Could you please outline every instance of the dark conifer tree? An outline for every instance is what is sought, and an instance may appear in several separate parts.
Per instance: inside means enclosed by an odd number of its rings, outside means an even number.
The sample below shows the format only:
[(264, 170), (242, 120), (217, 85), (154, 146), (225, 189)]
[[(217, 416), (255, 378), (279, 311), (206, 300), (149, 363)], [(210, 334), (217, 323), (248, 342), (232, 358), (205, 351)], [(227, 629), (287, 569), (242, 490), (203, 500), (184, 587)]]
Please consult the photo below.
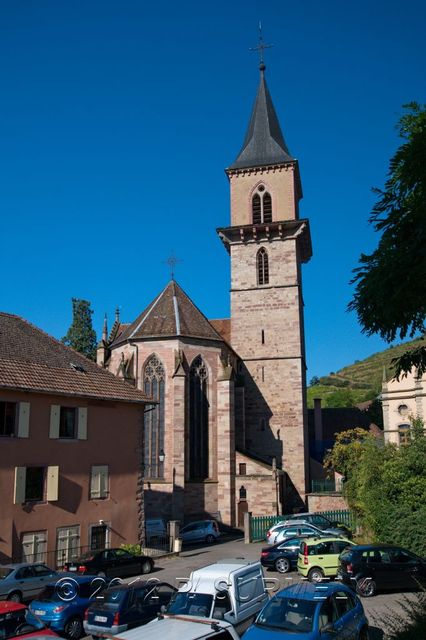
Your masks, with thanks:
[(73, 318), (72, 323), (66, 335), (62, 339), (63, 343), (73, 348), (88, 358), (94, 361), (96, 360), (96, 351), (97, 341), (96, 334), (92, 325), (92, 317), (93, 311), (90, 307), (89, 301), (76, 298), (72, 298), (72, 304)]

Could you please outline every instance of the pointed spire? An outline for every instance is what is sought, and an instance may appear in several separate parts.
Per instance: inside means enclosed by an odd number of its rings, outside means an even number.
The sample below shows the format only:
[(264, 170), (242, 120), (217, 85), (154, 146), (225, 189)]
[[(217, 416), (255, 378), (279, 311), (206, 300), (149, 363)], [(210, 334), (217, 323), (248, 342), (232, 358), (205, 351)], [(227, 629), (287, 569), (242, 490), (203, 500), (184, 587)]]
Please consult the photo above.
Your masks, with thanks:
[(120, 311), (118, 306), (116, 307), (115, 316), (115, 322), (118, 323), (120, 322)]
[(236, 160), (228, 169), (234, 169), (266, 166), (266, 165), (287, 163), (293, 161), (284, 139), (265, 79), (265, 65), (262, 58), (259, 66), (260, 72), (260, 81), (255, 101), (243, 146)]
[(107, 319), (107, 315), (105, 312), (103, 327), (102, 336), (102, 340), (105, 342), (107, 342), (108, 338)]

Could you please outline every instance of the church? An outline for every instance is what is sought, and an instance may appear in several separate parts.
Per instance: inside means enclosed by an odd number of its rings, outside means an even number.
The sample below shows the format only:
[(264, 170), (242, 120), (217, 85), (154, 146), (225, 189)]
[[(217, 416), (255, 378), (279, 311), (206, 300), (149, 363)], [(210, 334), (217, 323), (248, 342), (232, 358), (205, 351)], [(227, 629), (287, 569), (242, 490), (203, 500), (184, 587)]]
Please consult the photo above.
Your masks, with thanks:
[(97, 353), (98, 364), (142, 391), (157, 402), (145, 410), (143, 427), (144, 443), (143, 459), (145, 516), (186, 521), (212, 516), (229, 525), (241, 525), (246, 511), (259, 515), (281, 514), (299, 510), (304, 506), (309, 482), (304, 325), (301, 267), (312, 255), (308, 220), (299, 217), (299, 203), (302, 193), (298, 162), (287, 148), (265, 78), (265, 65), (261, 60), (259, 85), (243, 146), (235, 160), (226, 170), (230, 188), (230, 226), (216, 230), (231, 260), (231, 318), (208, 320), (173, 278), (131, 323), (123, 323), (118, 314), (109, 332), (105, 322)]

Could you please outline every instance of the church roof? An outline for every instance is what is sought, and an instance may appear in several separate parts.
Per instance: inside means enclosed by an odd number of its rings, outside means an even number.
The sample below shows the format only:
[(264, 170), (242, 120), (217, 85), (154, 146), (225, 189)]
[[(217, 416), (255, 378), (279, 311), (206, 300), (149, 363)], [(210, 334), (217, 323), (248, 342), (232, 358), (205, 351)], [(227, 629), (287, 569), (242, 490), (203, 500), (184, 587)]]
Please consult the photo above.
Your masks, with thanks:
[(236, 160), (228, 169), (235, 169), (264, 166), (274, 164), (280, 164), (294, 161), (286, 145), (264, 76), (264, 65), (260, 65), (261, 74), (260, 82), (245, 139), (241, 150)]
[(150, 303), (134, 322), (127, 326), (124, 330), (114, 341), (111, 346), (130, 340), (141, 338), (182, 337), (187, 337), (207, 339), (218, 341), (223, 341), (222, 337), (176, 282), (172, 280), (154, 301)]
[(126, 383), (71, 348), (65, 345), (18, 316), (7, 313), (0, 312), (0, 389), (12, 389), (26, 392), (47, 393), (70, 396), (137, 403), (143, 403), (148, 401), (145, 394)]

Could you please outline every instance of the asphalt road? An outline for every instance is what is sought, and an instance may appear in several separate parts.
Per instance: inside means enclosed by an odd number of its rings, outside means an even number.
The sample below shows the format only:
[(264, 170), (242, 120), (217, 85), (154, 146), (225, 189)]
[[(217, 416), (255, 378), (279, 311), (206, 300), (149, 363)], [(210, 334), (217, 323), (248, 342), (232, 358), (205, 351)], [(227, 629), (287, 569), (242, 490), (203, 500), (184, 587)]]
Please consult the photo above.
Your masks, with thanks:
[[(184, 548), (179, 557), (161, 558), (156, 559), (154, 571), (143, 579), (150, 577), (166, 581), (178, 588), (190, 575), (191, 571), (218, 561), (233, 558), (252, 560), (259, 560), (261, 550), (265, 543), (257, 543), (245, 544), (243, 539), (231, 540), (224, 539), (210, 546), (193, 546)], [(388, 593), (376, 595), (372, 598), (361, 599), (370, 624), (371, 640), (381, 640), (385, 629), (389, 623), (389, 619), (397, 614), (404, 616), (404, 611), (401, 605), (405, 598), (412, 598), (413, 594)], [(274, 571), (265, 570), (264, 572), (268, 587), (274, 590), (284, 587), (293, 581), (301, 581), (296, 572), (281, 575)], [(125, 579), (125, 582), (130, 582), (136, 578)]]

